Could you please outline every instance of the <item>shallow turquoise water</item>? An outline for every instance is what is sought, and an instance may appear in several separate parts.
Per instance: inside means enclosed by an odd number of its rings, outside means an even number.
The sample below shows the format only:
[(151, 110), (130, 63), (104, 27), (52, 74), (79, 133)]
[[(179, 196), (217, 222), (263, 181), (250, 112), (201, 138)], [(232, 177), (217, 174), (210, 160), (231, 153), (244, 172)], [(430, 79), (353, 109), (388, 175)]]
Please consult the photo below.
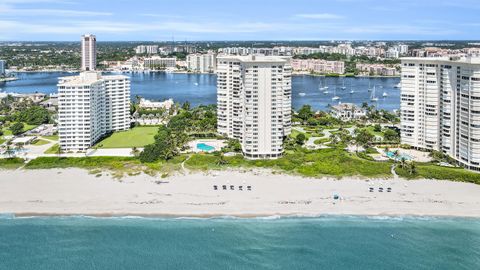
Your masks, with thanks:
[(215, 148), (211, 146), (204, 143), (198, 143), (197, 145), (197, 149), (199, 149), (199, 150), (207, 152), (215, 150)]
[(69, 217), (65, 218), (30, 218), (0, 219), (0, 269), (217, 269), (480, 269), (480, 219), (398, 218), (327, 217), (315, 218), (255, 219), (139, 219)]

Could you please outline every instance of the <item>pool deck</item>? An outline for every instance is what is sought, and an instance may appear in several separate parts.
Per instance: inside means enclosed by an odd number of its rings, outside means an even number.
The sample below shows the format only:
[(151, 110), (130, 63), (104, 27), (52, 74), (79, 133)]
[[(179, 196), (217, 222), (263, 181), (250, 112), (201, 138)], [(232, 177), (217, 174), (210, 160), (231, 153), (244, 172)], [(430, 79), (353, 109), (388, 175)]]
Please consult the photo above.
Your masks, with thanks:
[[(195, 153), (206, 152), (210, 152), (219, 151), (226, 145), (224, 141), (223, 140), (209, 139), (197, 139), (199, 140), (195, 140), (188, 143), (189, 148), (190, 146), (190, 151)], [(197, 148), (197, 145), (202, 143), (207, 145), (213, 147), (214, 149), (210, 151), (205, 151)]]
[[(429, 156), (429, 152), (424, 152), (412, 149), (411, 149), (392, 148), (388, 151), (393, 152), (397, 150), (398, 150), (400, 154), (400, 157), (404, 155), (407, 155), (412, 158), (410, 159), (416, 162), (429, 162), (433, 159)], [(384, 150), (380, 149), (382, 154), (383, 152), (384, 154)]]

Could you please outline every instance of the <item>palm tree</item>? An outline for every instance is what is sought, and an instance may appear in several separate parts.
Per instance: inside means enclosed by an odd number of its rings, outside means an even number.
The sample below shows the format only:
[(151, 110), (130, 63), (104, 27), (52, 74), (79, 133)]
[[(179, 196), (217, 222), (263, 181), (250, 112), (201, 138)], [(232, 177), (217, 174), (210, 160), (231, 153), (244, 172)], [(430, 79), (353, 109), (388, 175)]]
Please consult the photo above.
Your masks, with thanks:
[(399, 155), (399, 150), (395, 150), (393, 153), (393, 157), (395, 161), (398, 159)]
[(135, 95), (136, 103), (139, 104), (141, 99), (143, 98), (139, 95)]
[(222, 153), (220, 153), (219, 158), (218, 162), (217, 160), (217, 165), (224, 165), (228, 164), (228, 162), (225, 158), (224, 154)]
[(22, 143), (19, 143), (15, 144), (15, 149), (18, 153), (19, 152), (24, 149), (24, 144)]
[(59, 144), (57, 148), (56, 151), (57, 149), (56, 153), (59, 158), (62, 153), (63, 152), (61, 147)]
[(131, 153), (133, 156), (138, 157), (140, 153), (139, 149), (137, 147), (133, 147)]
[(414, 162), (412, 162), (414, 161), (410, 162), (408, 169), (410, 175), (412, 175), (416, 173), (416, 166)]
[(406, 160), (403, 156), (400, 160), (400, 166), (402, 169), (406, 167)]
[(8, 142), (6, 148), (5, 153), (9, 159), (10, 158), (13, 157), (13, 156), (15, 152), (13, 148), (11, 146), (11, 142)]

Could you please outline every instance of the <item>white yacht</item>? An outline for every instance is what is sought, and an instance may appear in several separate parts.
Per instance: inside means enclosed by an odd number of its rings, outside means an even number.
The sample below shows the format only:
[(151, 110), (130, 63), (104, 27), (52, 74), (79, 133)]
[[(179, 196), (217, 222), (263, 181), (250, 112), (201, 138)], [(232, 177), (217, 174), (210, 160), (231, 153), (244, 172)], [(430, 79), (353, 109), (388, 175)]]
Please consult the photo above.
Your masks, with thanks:
[(372, 102), (376, 102), (378, 101), (378, 97), (375, 96), (376, 87), (374, 85), (370, 99)]
[(334, 90), (334, 97), (332, 97), (332, 99), (333, 101), (338, 100), (341, 98), (335, 94), (336, 91)]

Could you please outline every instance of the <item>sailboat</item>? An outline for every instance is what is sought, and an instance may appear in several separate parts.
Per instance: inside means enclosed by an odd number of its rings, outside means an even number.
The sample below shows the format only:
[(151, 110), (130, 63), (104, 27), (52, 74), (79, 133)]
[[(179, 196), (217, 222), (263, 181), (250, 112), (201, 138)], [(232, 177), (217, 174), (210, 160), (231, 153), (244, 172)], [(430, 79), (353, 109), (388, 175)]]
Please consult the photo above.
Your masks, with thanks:
[(319, 85), (319, 90), (324, 90), (325, 88), (325, 84), (324, 80), (322, 80)]
[(345, 81), (343, 78), (343, 84), (341, 88), (343, 90), (347, 89), (346, 88), (345, 85)]
[(401, 86), (401, 82), (399, 83), (393, 87), (396, 88), (398, 89), (401, 88), (402, 84)]
[(329, 93), (328, 88), (328, 87), (324, 85), (323, 88), (321, 85), (319, 89), (321, 90), (325, 90), (323, 92), (324, 94), (328, 94)]
[(336, 101), (334, 100), (338, 100), (341, 98), (335, 94), (336, 91), (334, 90), (334, 97), (332, 97), (332, 100)]
[(355, 92), (353, 89), (351, 84), (351, 89), (350, 94), (356, 93)]
[(371, 87), (371, 82), (369, 78), (369, 81), (368, 92), (371, 92), (372, 88)]
[(371, 96), (371, 101), (373, 102), (377, 102), (378, 100), (378, 99), (375, 95), (376, 88), (374, 85), (373, 90)]
[(384, 91), (382, 95), (384, 98), (388, 96), (387, 92)]
[(302, 92), (301, 93), (300, 91), (299, 96), (303, 96), (302, 97), (306, 95), (306, 93)]

